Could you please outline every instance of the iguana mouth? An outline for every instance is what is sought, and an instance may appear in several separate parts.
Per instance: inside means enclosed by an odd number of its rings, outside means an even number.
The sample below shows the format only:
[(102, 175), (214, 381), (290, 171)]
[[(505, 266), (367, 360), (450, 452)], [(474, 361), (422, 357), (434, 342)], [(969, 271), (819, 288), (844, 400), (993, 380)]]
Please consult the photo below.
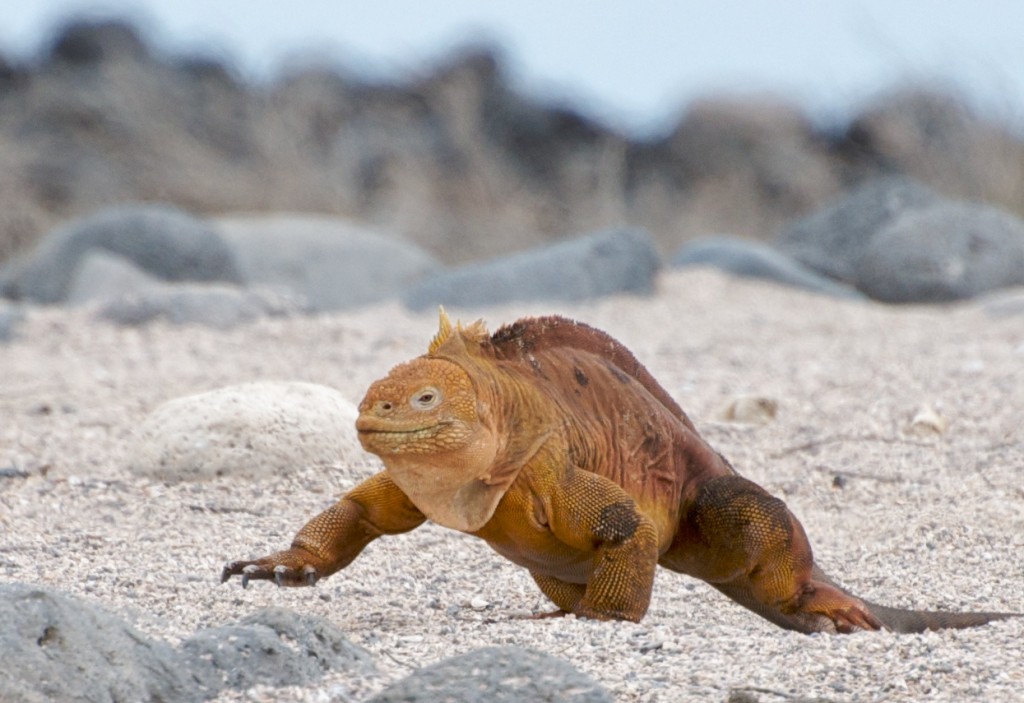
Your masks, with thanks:
[(356, 423), (356, 429), (359, 434), (372, 435), (382, 437), (392, 436), (401, 437), (430, 437), (436, 435), (452, 423), (444, 422), (423, 426), (412, 426), (399, 424), (375, 418), (359, 418)]

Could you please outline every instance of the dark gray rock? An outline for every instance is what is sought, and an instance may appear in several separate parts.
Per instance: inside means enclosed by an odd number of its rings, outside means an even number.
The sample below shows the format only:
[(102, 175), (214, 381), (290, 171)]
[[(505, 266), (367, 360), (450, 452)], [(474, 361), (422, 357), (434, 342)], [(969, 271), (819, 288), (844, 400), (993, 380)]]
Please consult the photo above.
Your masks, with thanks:
[(72, 598), (55, 591), (26, 584), (0, 584), (0, 661), (0, 701), (87, 701), (91, 703), (111, 703), (125, 701), (161, 701), (172, 703), (204, 700), (214, 694), (183, 665), (183, 658), (168, 644), (147, 638), (115, 616), (84, 601)]
[(276, 216), (225, 219), (218, 222), (218, 229), (232, 249), (244, 282), (248, 285), (289, 289), (304, 297), (315, 310), (338, 310), (396, 297), (404, 290), (426, 276), (440, 273), (442, 265), (420, 247), (398, 237), (386, 236), (357, 226), (347, 220), (323, 217)]
[(685, 244), (670, 261), (672, 267), (711, 266), (738, 276), (764, 279), (826, 295), (843, 298), (865, 298), (858, 291), (814, 271), (768, 245), (751, 240), (724, 236), (716, 236), (697, 239)]
[(97, 314), (100, 318), (124, 325), (141, 325), (159, 319), (176, 324), (198, 324), (220, 329), (227, 329), (267, 317), (291, 316), (308, 312), (308, 304), (289, 293), (265, 290), (249, 290), (226, 285), (206, 284), (179, 284), (146, 288), (136, 293), (108, 300), (100, 305)]
[(24, 314), (20, 306), (13, 305), (1, 299), (0, 300), (0, 343), (4, 343), (9, 341), (15, 337), (17, 327), (24, 317)]
[(201, 671), (210, 666), (221, 687), (244, 689), (260, 684), (271, 686), (289, 686), (302, 685), (318, 679), (329, 671), (356, 671), (363, 676), (376, 673), (376, 667), (369, 652), (351, 643), (337, 627), (323, 618), (298, 614), (283, 608), (267, 608), (246, 617), (237, 624), (203, 630), (182, 643), (181, 650), (193, 670)]
[(163, 703), (191, 703), (212, 698), (225, 688), (246, 688), (259, 684), (274, 686), (300, 685), (317, 679), (329, 670), (345, 670), (364, 677), (377, 673), (370, 653), (350, 643), (334, 625), (324, 619), (275, 608), (260, 611), (232, 625), (201, 630), (177, 648), (143, 635), (116, 616), (85, 601), (45, 587), (14, 583), (0, 585), (0, 701), (111, 703), (134, 701), (159, 701)]
[(443, 305), (465, 307), (533, 300), (580, 301), (617, 293), (650, 294), (654, 288), (654, 277), (660, 266), (660, 260), (650, 235), (642, 229), (616, 229), (593, 234), (526, 251), (515, 255), (478, 264), (471, 264), (431, 278), (407, 291), (402, 300), (411, 309), (420, 310)]
[(781, 230), (777, 237), (776, 246), (780, 251), (806, 266), (825, 275), (843, 282), (856, 285), (858, 263), (870, 241), (878, 231), (908, 211), (920, 209), (941, 202), (940, 196), (918, 182), (903, 177), (891, 177), (872, 180), (821, 209)]
[(609, 692), (588, 676), (562, 660), (539, 652), (512, 646), (485, 648), (447, 659), (417, 671), (371, 698), (368, 703), (517, 703), (523, 701), (573, 703), (609, 703), (613, 700)]
[(938, 302), (969, 298), (1004, 287), (1024, 284), (1024, 222), (1006, 212), (982, 205), (949, 202), (910, 212), (906, 212), (876, 233), (865, 246), (856, 268), (857, 286), (874, 299), (893, 303)]
[(166, 281), (215, 281), (240, 282), (240, 277), (229, 249), (208, 223), (173, 207), (145, 205), (109, 209), (59, 227), (46, 236), (32, 252), (0, 270), (0, 294), (13, 299), (25, 299), (48, 304), (64, 302), (81, 259), (92, 250), (102, 250), (122, 257), (144, 271)]

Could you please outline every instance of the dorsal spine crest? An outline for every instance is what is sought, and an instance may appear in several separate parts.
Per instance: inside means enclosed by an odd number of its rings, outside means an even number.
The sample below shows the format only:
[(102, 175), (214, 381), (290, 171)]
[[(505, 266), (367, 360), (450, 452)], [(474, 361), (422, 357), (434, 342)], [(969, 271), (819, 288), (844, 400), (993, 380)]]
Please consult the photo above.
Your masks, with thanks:
[(442, 306), (439, 306), (439, 328), (428, 347), (428, 354), (434, 355), (457, 334), (466, 346), (472, 345), (478, 347), (489, 340), (489, 333), (483, 319), (479, 319), (467, 326), (463, 326), (460, 321), (453, 325), (450, 318)]

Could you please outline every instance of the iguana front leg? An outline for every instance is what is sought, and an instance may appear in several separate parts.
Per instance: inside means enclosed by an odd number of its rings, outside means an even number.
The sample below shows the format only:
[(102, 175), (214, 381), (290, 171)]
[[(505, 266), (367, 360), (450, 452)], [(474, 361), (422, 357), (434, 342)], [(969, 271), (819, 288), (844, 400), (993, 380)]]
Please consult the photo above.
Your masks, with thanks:
[(579, 585), (564, 582), (555, 587), (558, 579), (534, 577), (545, 593), (561, 608), (577, 615), (601, 620), (618, 619), (638, 622), (645, 614), (649, 605), (658, 558), (658, 542), (656, 529), (652, 521), (639, 510), (635, 502), (620, 486), (603, 477), (583, 470), (571, 469), (540, 497), (551, 534), (569, 546), (593, 554), (592, 570), (581, 596)]
[(312, 519), (297, 533), (289, 549), (250, 561), (235, 561), (224, 565), (221, 577), (222, 583), (234, 575), (241, 575), (243, 588), (252, 580), (274, 580), (280, 586), (306, 586), (343, 568), (353, 561), (367, 544), (382, 535), (402, 533), (413, 529), (425, 521), (425, 517), (384, 472), (362, 482), (346, 494), (340, 501)]
[(543, 613), (532, 617), (539, 618), (555, 617), (574, 612), (586, 591), (586, 585), (566, 582), (556, 578), (531, 571), (532, 577), (544, 595), (558, 607), (558, 611)]

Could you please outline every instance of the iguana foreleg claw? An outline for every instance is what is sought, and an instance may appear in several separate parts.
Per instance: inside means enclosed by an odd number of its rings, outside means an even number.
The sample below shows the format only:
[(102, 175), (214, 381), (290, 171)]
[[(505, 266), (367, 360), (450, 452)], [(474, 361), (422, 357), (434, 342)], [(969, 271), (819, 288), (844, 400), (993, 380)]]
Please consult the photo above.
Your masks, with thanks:
[(233, 575), (240, 575), (243, 588), (247, 588), (250, 580), (271, 580), (281, 587), (314, 586), (321, 576), (320, 570), (310, 562), (313, 557), (293, 548), (256, 560), (230, 562), (223, 567), (221, 575), (221, 583), (228, 581)]

